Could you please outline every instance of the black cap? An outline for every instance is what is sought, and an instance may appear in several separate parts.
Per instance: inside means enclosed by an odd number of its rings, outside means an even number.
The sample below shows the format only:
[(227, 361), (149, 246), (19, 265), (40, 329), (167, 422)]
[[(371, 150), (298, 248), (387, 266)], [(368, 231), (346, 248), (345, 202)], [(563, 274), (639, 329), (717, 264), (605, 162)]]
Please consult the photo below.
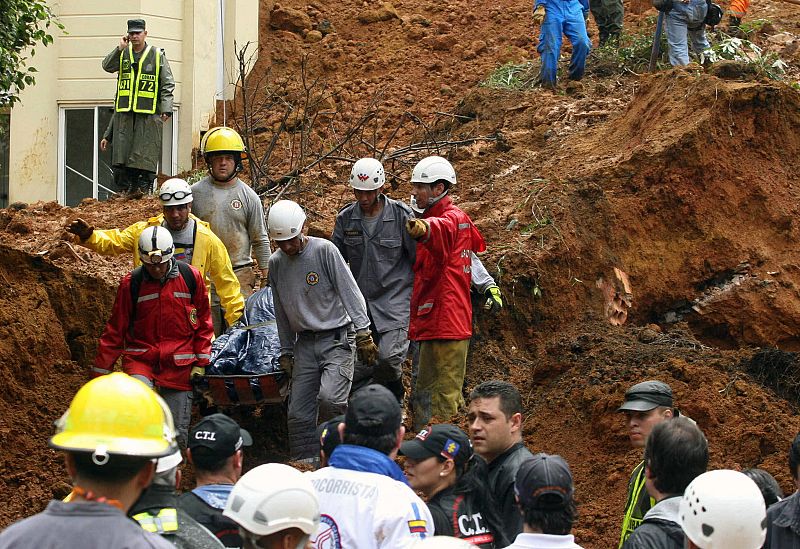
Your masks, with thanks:
[(350, 399), (345, 417), (345, 430), (349, 433), (371, 436), (379, 436), (396, 432), (401, 425), (402, 415), (400, 407), (396, 397), (385, 386), (373, 384), (362, 388), (355, 392)]
[(338, 427), (344, 421), (345, 415), (340, 415), (320, 424), (317, 428), (317, 438), (319, 439), (321, 447), (326, 456), (331, 456), (333, 451), (341, 442)]
[(542, 510), (557, 510), (565, 508), (572, 498), (574, 488), (571, 471), (567, 463), (561, 456), (539, 453), (522, 463), (517, 472), (515, 482), (515, 491), (520, 503), (523, 508)]
[(618, 411), (648, 411), (660, 406), (673, 407), (673, 394), (671, 388), (666, 383), (654, 380), (637, 383), (626, 391), (624, 404), (618, 408)]
[(439, 424), (429, 426), (419, 432), (414, 439), (402, 443), (399, 453), (415, 460), (423, 460), (434, 456), (438, 456), (448, 459), (453, 459), (456, 465), (463, 465), (472, 457), (473, 451), (469, 438), (462, 430), (452, 424)]
[(189, 436), (188, 447), (194, 452), (199, 448), (204, 456), (214, 455), (220, 458), (224, 458), (232, 455), (244, 446), (251, 446), (253, 441), (249, 432), (241, 428), (232, 418), (220, 413), (207, 416), (197, 423), (190, 431)]
[(127, 21), (128, 32), (143, 32), (146, 28), (144, 19), (131, 19)]

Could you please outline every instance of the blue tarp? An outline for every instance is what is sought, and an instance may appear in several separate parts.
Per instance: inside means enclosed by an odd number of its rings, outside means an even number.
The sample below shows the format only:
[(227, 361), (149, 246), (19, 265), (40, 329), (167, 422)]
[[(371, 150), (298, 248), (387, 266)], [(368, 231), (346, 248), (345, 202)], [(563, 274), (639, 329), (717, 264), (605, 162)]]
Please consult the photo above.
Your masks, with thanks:
[(241, 319), (213, 342), (211, 352), (211, 364), (206, 370), (207, 375), (258, 375), (272, 373), (279, 370), (280, 345), (275, 318), (271, 288), (265, 287), (246, 299), (245, 311)]

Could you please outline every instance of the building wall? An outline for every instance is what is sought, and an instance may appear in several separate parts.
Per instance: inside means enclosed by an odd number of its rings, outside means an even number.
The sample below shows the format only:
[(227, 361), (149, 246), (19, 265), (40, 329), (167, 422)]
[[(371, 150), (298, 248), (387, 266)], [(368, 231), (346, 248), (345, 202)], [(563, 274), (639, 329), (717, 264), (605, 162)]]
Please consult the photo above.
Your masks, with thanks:
[[(176, 80), (175, 103), (178, 108), (178, 172), (191, 169), (191, 148), (199, 146), (200, 132), (213, 125), (216, 106), (216, 78), (218, 67), (217, 41), (219, 20), (218, 1), (156, 0), (60, 0), (51, 4), (65, 28), (65, 34), (55, 29), (54, 43), (45, 48), (38, 48), (30, 63), (38, 69), (36, 85), (26, 89), (20, 94), (21, 101), (11, 111), (9, 200), (27, 202), (56, 200), (58, 191), (58, 152), (59, 106), (113, 105), (117, 75), (104, 72), (100, 61), (115, 47), (126, 30), (126, 19), (140, 16), (147, 21), (148, 43), (164, 49)], [(238, 42), (257, 41), (258, 0), (228, 0), (224, 2), (225, 37)], [(232, 56), (232, 47), (225, 52), (227, 57)]]

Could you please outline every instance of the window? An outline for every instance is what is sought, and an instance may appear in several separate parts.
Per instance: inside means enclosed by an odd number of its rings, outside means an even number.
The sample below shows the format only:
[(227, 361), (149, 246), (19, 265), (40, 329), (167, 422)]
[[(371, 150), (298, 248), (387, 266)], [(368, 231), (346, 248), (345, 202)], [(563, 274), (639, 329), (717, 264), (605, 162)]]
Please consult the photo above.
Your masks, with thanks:
[(0, 208), (4, 208), (8, 206), (10, 169), (9, 165), (10, 159), (10, 112), (0, 112)]
[[(59, 151), (59, 201), (68, 206), (75, 206), (83, 199), (88, 197), (105, 200), (121, 191), (114, 183), (112, 168), (112, 148), (101, 152), (99, 144), (113, 113), (113, 108), (109, 106), (91, 106), (89, 107), (61, 107), (60, 112)], [(162, 154), (158, 172), (172, 173), (177, 162), (173, 131), (177, 123), (177, 108), (172, 117), (165, 123), (162, 144)]]

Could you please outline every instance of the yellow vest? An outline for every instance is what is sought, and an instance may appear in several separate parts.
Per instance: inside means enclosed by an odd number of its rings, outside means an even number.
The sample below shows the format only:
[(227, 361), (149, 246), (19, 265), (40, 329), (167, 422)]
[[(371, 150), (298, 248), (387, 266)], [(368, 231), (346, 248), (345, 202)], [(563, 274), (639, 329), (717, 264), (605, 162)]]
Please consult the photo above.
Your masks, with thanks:
[(162, 508), (157, 515), (153, 515), (148, 512), (143, 512), (133, 516), (132, 518), (137, 521), (144, 530), (153, 533), (162, 534), (178, 531), (177, 509), (173, 508)]
[(132, 44), (126, 49), (120, 53), (120, 67), (118, 75), (118, 83), (115, 112), (131, 112), (146, 114), (154, 114), (156, 110), (159, 87), (160, 61), (159, 50), (147, 45), (139, 60), (137, 69), (134, 73), (133, 67), (134, 63)]
[(642, 523), (644, 515), (655, 503), (655, 500), (649, 496), (645, 488), (645, 481), (644, 460), (634, 469), (629, 485), (628, 496), (622, 526), (622, 531), (618, 548), (621, 549), (624, 543), (636, 528)]

